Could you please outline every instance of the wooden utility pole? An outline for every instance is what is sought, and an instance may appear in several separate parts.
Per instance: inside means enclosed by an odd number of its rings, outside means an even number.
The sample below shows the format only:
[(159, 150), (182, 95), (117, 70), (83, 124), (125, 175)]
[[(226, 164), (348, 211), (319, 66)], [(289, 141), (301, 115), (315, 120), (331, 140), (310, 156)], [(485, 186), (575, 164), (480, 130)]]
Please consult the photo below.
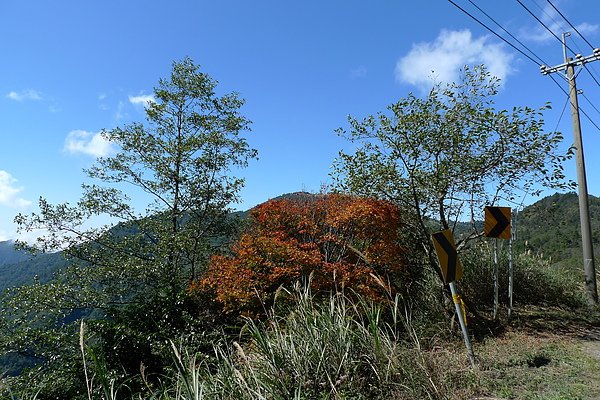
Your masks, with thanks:
[(578, 191), (582, 244), (584, 269), (585, 275), (585, 282), (588, 298), (588, 304), (593, 305), (598, 304), (598, 298), (595, 269), (589, 209), (589, 205), (582, 136), (581, 131), (574, 67), (586, 64), (593, 61), (600, 60), (600, 49), (595, 48), (590, 56), (583, 56), (579, 54), (575, 55), (575, 60), (567, 56), (567, 51), (565, 39), (570, 34), (566, 33), (563, 36), (563, 50), (565, 59), (564, 63), (553, 67), (543, 65), (539, 68), (544, 75), (564, 70), (569, 84), (569, 92), (571, 107), (572, 125), (573, 131), (577, 170)]

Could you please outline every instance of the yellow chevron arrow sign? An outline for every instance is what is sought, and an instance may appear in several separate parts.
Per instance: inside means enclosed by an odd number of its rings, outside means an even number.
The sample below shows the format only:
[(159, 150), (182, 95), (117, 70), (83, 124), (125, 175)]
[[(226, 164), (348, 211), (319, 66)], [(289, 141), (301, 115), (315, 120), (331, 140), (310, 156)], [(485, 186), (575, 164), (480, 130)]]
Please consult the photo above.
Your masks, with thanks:
[(451, 230), (448, 229), (432, 234), (432, 238), (439, 262), (443, 278), (446, 284), (462, 278), (463, 274), (462, 266), (458, 257), (455, 242)]
[(510, 239), (511, 235), (511, 207), (498, 207), (486, 206), (484, 210), (485, 214), (484, 231), (484, 236), (489, 237), (504, 239)]

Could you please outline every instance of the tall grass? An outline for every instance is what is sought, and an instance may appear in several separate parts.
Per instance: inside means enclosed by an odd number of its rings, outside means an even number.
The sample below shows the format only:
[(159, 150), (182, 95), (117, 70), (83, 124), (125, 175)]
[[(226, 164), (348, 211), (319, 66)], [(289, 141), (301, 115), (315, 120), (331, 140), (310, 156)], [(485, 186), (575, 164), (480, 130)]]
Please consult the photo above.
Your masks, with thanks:
[[(583, 273), (577, 270), (558, 268), (552, 264), (551, 260), (542, 256), (520, 253), (513, 256), (513, 276), (514, 282), (513, 295), (516, 306), (526, 305), (568, 307), (576, 308), (585, 306), (585, 301), (583, 283)], [(464, 277), (459, 283), (464, 295), (472, 305), (481, 309), (490, 309), (493, 305), (493, 249), (490, 243), (484, 242), (462, 253), (461, 258), (464, 269)], [(508, 304), (508, 256), (507, 247), (499, 250), (499, 299), (502, 304)]]
[[(375, 304), (356, 296), (349, 297), (341, 293), (331, 294), (328, 298), (317, 300), (308, 288), (298, 285), (293, 290), (280, 292), (280, 297), (285, 297), (286, 310), (272, 311), (267, 319), (261, 322), (248, 319), (237, 341), (214, 347), (214, 357), (194, 353), (193, 349), (171, 343), (173, 362), (170, 375), (163, 377), (160, 385), (148, 385), (147, 392), (136, 395), (141, 399), (166, 399), (187, 400), (210, 399), (236, 400), (347, 399), (436, 399), (447, 398), (446, 372), (437, 370), (438, 365), (422, 347), (412, 323), (411, 313), (398, 296), (385, 304)], [(101, 378), (102, 367), (86, 365), (91, 371), (88, 376), (88, 399), (119, 399), (116, 381)], [(81, 343), (84, 360), (86, 355), (82, 329)], [(99, 358), (93, 357), (93, 365)]]
[(286, 295), (293, 297), (293, 308), (287, 313), (273, 313), (264, 323), (248, 320), (242, 336), (246, 338), (245, 344), (234, 342), (231, 346), (215, 350), (216, 362), (200, 361), (193, 355), (189, 356), (174, 346), (176, 373), (170, 390), (175, 399), (270, 399), (274, 400), (305, 399), (432, 399), (444, 398), (443, 383), (436, 382), (440, 375), (432, 370), (432, 364), (420, 346), (419, 340), (411, 324), (410, 313), (397, 298), (384, 306), (361, 300), (351, 300), (342, 293), (333, 294), (324, 301), (315, 301), (309, 289), (297, 287)]

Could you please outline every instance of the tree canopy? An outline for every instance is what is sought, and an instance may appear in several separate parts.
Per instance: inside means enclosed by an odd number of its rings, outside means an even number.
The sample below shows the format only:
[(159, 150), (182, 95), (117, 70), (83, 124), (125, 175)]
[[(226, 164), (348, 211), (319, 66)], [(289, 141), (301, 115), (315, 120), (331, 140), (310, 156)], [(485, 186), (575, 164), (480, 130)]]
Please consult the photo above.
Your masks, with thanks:
[[(140, 362), (152, 352), (151, 343), (164, 343), (165, 338), (184, 335), (185, 293), (186, 286), (203, 271), (209, 258), (231, 233), (234, 226), (229, 213), (231, 204), (236, 201), (244, 180), (231, 174), (240, 169), (258, 154), (248, 144), (242, 133), (249, 130), (250, 122), (239, 111), (245, 102), (235, 93), (218, 95), (216, 82), (188, 58), (174, 63), (169, 79), (161, 79), (154, 91), (154, 99), (145, 106), (146, 121), (102, 131), (102, 137), (118, 149), (111, 155), (99, 158), (86, 172), (94, 183), (83, 185), (83, 196), (77, 204), (51, 204), (41, 197), (38, 213), (19, 215), (14, 219), (22, 231), (42, 230), (47, 233), (38, 239), (34, 247), (41, 251), (63, 250), (71, 264), (48, 283), (38, 283), (11, 290), (4, 298), (1, 352), (18, 352), (39, 358), (45, 368), (61, 368), (67, 343), (76, 340), (74, 321), (77, 314), (96, 320), (100, 346), (111, 346), (117, 363), (129, 357), (133, 368), (139, 368)], [(111, 223), (99, 228), (88, 228), (90, 219), (98, 216), (108, 216)], [(65, 339), (61, 349), (58, 337)], [(145, 208), (133, 206), (145, 202)]]
[(341, 152), (334, 164), (333, 175), (340, 190), (385, 199), (399, 205), (407, 214), (413, 232), (428, 251), (432, 250), (429, 235), (432, 228), (453, 229), (458, 221), (472, 220), (472, 231), (466, 239), (482, 236), (473, 221), (481, 218), (483, 206), (511, 202), (524, 193), (537, 194), (542, 187), (563, 188), (570, 186), (565, 180), (562, 164), (570, 155), (570, 151), (561, 154), (559, 146), (563, 139), (562, 133), (544, 130), (543, 111), (549, 108), (548, 103), (539, 109), (527, 107), (515, 107), (510, 110), (497, 110), (494, 105), (500, 82), (488, 73), (484, 67), (464, 67), (460, 82), (447, 85), (435, 85), (423, 99), (411, 93), (388, 107), (388, 112), (359, 119), (349, 116), (349, 129), (339, 128), (337, 132), (357, 146), (353, 153)]

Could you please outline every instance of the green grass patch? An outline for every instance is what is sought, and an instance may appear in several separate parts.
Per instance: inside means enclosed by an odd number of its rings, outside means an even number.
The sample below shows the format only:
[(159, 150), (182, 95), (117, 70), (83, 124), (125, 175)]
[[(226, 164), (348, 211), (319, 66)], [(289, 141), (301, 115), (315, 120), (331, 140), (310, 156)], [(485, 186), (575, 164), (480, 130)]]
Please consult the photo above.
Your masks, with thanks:
[(524, 332), (510, 332), (499, 338), (491, 338), (478, 346), (479, 368), (476, 374), (478, 380), (477, 387), (479, 394), (505, 399), (550, 400), (558, 400), (595, 399), (600, 398), (600, 382), (597, 378), (600, 373), (600, 360), (597, 353), (590, 352), (591, 348), (600, 350), (600, 342), (586, 342), (570, 337), (551, 334), (535, 334)]

